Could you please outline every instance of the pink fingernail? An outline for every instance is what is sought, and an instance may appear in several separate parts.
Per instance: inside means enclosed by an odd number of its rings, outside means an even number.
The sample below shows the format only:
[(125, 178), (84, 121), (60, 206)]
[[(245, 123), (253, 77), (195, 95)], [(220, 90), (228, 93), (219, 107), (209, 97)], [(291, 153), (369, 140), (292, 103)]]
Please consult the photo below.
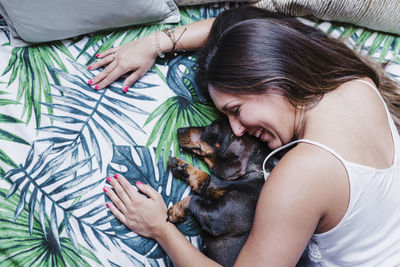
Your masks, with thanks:
[(128, 92), (129, 88), (130, 87), (126, 86), (123, 88), (123, 92), (126, 93)]
[(89, 64), (87, 67), (88, 70), (91, 70), (92, 68), (91, 64), (90, 66)]
[(110, 206), (107, 202), (105, 203), (108, 208), (110, 208)]
[(96, 58), (99, 58), (100, 54), (96, 54)]
[(107, 177), (107, 181), (110, 182), (111, 182), (111, 177)]
[(137, 180), (136, 185), (142, 185), (143, 183), (139, 181), (138, 182)]
[(100, 89), (99, 88), (99, 86), (97, 85), (93, 88), (96, 90)]
[(107, 188), (105, 187), (103, 187), (103, 191), (106, 192), (107, 192)]
[(91, 81), (90, 79), (88, 82), (89, 85), (93, 83), (92, 79)]
[(118, 179), (118, 174), (114, 174), (114, 178), (117, 179)]

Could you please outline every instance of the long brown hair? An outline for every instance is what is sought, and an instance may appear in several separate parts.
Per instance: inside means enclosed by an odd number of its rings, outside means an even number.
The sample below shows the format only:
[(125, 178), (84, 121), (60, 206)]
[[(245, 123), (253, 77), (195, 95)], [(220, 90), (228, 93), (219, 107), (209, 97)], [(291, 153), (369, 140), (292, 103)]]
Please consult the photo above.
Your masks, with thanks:
[(315, 28), (305, 25), (296, 19), (269, 13), (254, 7), (241, 7), (223, 12), (216, 18), (205, 46), (199, 53), (198, 62), (197, 81), (208, 96), (208, 83), (221, 90), (239, 94), (260, 94), (269, 88), (279, 89), (295, 107), (309, 107), (317, 103), (325, 93), (335, 89), (345, 82), (362, 77), (370, 77), (377, 86), (389, 109), (398, 129), (400, 129), (400, 97), (398, 84), (386, 74), (381, 66), (366, 57), (359, 55), (344, 44), (341, 40), (335, 39)]

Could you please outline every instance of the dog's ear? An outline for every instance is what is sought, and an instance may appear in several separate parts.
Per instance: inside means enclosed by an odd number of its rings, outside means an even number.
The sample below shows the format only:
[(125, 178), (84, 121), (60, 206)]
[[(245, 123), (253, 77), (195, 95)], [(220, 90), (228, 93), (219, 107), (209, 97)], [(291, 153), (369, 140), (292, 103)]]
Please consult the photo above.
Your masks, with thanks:
[(216, 176), (222, 179), (227, 180), (234, 180), (242, 176), (246, 173), (247, 166), (251, 151), (250, 146), (246, 145), (245, 139), (241, 138), (235, 138), (228, 146), (217, 154), (215, 163), (212, 169), (212, 173)]

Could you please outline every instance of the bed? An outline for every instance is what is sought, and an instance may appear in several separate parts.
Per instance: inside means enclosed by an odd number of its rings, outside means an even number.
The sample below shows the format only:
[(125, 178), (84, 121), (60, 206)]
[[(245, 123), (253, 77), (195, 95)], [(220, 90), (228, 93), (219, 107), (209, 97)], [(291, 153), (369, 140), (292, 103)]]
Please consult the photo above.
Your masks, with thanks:
[[(118, 45), (171, 25), (136, 26), (28, 47), (13, 47), (10, 43), (9, 29), (4, 20), (0, 20), (0, 178), (0, 266), (172, 266), (170, 259), (155, 241), (132, 233), (126, 228), (110, 213), (105, 204), (108, 200), (102, 189), (107, 183), (106, 178), (120, 172), (133, 184), (139, 181), (149, 184), (160, 191), (168, 207), (190, 193), (187, 184), (172, 177), (166, 167), (166, 162), (171, 155), (183, 157), (191, 163), (206, 169), (203, 163), (180, 151), (175, 134), (177, 128), (190, 125), (206, 125), (218, 116), (214, 107), (205, 101), (194, 80), (196, 54), (188, 52), (166, 59), (158, 59), (151, 70), (124, 94), (121, 90), (123, 79), (116, 81), (104, 91), (96, 91), (86, 82), (99, 72), (89, 72), (85, 67), (95, 60), (95, 54), (114, 45)], [(368, 53), (378, 62), (390, 61), (387, 71), (400, 81), (400, 40), (398, 36), (343, 24), (301, 19), (305, 23), (318, 27), (335, 37), (345, 39), (348, 45), (363, 53)], [(180, 7), (181, 24), (215, 16), (233, 4), (220, 3), (196, 6)], [(195, 246), (202, 248), (198, 229), (193, 219), (189, 218), (177, 226)]]

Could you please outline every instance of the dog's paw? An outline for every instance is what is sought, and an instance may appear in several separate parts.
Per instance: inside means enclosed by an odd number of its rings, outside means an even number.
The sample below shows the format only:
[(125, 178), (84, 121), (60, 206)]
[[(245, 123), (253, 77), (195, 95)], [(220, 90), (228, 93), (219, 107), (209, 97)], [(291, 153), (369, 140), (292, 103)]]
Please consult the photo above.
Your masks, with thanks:
[(167, 221), (168, 221), (172, 223), (177, 223), (183, 221), (184, 218), (186, 214), (185, 213), (183, 209), (182, 211), (182, 206), (181, 206), (178, 201), (178, 203), (177, 203), (168, 209), (168, 216)]
[(179, 178), (185, 180), (188, 178), (189, 174), (188, 175), (187, 168), (188, 164), (185, 162), (175, 157), (171, 157), (168, 161), (168, 165), (174, 177)]
[(173, 173), (174, 177), (179, 178), (185, 180), (186, 180), (188, 176), (189, 176), (186, 168), (187, 166), (187, 164), (182, 164), (184, 165), (179, 165), (171, 169), (172, 173)]
[(170, 157), (168, 160), (168, 166), (170, 169), (177, 166), (179, 162), (178, 159), (179, 158), (174, 157)]

